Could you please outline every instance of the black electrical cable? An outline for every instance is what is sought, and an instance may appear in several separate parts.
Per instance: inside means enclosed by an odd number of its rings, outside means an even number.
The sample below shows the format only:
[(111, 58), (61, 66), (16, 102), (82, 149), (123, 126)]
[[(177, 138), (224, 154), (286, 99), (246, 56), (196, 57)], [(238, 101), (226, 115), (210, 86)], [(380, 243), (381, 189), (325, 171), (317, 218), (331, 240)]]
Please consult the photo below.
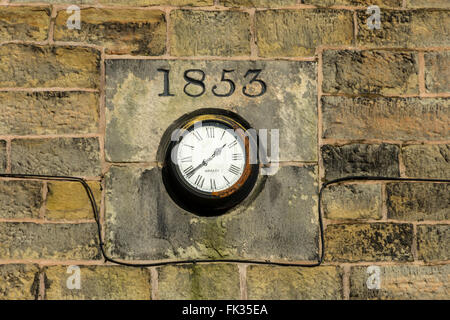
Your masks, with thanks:
[(315, 267), (321, 265), (324, 259), (325, 249), (324, 230), (323, 226), (322, 209), (321, 205), (323, 192), (330, 185), (351, 181), (392, 181), (415, 182), (425, 182), (450, 183), (449, 179), (433, 179), (411, 178), (388, 177), (366, 176), (349, 176), (328, 181), (322, 184), (319, 192), (318, 203), (318, 214), (320, 237), (320, 247), (319, 245), (320, 257), (316, 263), (306, 264), (287, 263), (281, 262), (263, 261), (243, 259), (193, 259), (140, 264), (130, 263), (119, 261), (109, 257), (105, 251), (102, 236), (102, 228), (98, 210), (93, 192), (85, 180), (77, 177), (44, 175), (20, 174), (0, 174), (0, 178), (11, 178), (56, 181), (69, 181), (81, 183), (88, 195), (90, 201), (97, 227), (100, 250), (106, 262), (110, 262), (115, 264), (132, 267), (151, 267), (182, 264), (211, 263), (238, 263), (259, 264), (279, 266), (302, 267)]

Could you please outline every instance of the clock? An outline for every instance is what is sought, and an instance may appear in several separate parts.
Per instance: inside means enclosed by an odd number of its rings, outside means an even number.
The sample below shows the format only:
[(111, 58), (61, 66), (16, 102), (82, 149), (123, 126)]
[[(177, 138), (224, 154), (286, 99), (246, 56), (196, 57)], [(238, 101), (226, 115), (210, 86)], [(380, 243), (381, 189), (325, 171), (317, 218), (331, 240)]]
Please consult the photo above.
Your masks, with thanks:
[(193, 116), (180, 123), (167, 149), (163, 170), (163, 180), (169, 194), (178, 205), (189, 211), (200, 215), (211, 216), (222, 214), (229, 210), (247, 197), (255, 185), (259, 170), (256, 138), (249, 133), (250, 126), (245, 120), (231, 112), (221, 111), (223, 112), (210, 113)]

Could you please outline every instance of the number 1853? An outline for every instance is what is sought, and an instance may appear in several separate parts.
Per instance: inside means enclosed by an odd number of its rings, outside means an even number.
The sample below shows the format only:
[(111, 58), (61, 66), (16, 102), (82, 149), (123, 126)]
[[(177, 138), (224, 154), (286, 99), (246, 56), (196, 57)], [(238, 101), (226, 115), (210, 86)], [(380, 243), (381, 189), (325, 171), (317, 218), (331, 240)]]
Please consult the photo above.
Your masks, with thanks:
[[(189, 69), (184, 72), (183, 76), (186, 83), (182, 91), (187, 95), (194, 98), (202, 96), (206, 91), (206, 87), (205, 83), (206, 75), (204, 71), (200, 69)], [(262, 69), (249, 69), (244, 76), (245, 83), (241, 89), (242, 94), (248, 97), (253, 98), (259, 97), (265, 94), (267, 90), (267, 86), (265, 82), (259, 78), (262, 71)], [(235, 83), (231, 78), (232, 74), (236, 70), (231, 70), (223, 69), (221, 77), (220, 83), (214, 85), (211, 90), (212, 94), (218, 97), (229, 97), (233, 95), (237, 89)], [(159, 96), (164, 97), (176, 96), (171, 92), (170, 83), (170, 69), (158, 69), (158, 72), (162, 72), (164, 76), (163, 81), (164, 90)]]

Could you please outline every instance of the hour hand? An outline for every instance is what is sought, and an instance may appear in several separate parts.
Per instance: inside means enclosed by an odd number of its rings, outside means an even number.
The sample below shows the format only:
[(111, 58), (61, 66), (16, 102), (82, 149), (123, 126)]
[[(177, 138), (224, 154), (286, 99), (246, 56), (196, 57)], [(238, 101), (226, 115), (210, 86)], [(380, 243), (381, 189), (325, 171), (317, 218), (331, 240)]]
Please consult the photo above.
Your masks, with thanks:
[(190, 171), (186, 174), (187, 178), (191, 178), (195, 173), (196, 172), (201, 168), (202, 168), (202, 167), (207, 165), (206, 161), (204, 160), (202, 163)]

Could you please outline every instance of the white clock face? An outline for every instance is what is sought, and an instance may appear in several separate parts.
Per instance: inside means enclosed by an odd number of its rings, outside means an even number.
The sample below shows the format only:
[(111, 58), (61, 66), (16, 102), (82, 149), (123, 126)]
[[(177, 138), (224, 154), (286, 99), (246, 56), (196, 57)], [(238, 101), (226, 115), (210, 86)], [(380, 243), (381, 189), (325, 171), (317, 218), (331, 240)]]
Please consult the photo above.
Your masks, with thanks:
[(176, 151), (177, 161), (182, 178), (192, 187), (197, 190), (209, 193), (222, 191), (227, 189), (234, 185), (240, 178), (243, 174), (246, 163), (245, 147), (243, 141), (235, 134), (233, 130), (219, 123), (212, 123), (210, 122), (196, 127), (183, 137)]

